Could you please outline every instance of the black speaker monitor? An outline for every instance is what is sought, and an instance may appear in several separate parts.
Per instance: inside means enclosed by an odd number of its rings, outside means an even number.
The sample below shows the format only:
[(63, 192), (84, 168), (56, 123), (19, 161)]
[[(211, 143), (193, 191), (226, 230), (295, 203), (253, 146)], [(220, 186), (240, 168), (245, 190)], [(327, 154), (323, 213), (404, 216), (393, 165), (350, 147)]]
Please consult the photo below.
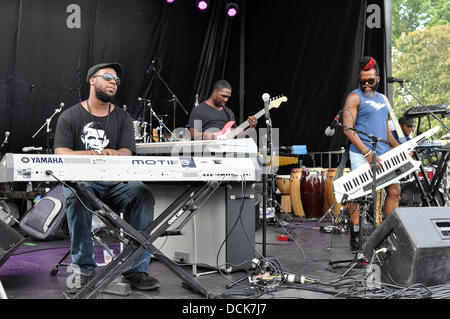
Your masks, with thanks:
[(11, 227), (2, 221), (0, 219), (0, 268), (4, 263), (10, 256), (25, 240), (25, 238)]
[(405, 287), (418, 283), (431, 286), (450, 283), (450, 207), (401, 207), (393, 211), (367, 239), (363, 245), (364, 252), (371, 261), (374, 253), (385, 247), (388, 251), (378, 253), (374, 260), (380, 264), (382, 282), (393, 284)]

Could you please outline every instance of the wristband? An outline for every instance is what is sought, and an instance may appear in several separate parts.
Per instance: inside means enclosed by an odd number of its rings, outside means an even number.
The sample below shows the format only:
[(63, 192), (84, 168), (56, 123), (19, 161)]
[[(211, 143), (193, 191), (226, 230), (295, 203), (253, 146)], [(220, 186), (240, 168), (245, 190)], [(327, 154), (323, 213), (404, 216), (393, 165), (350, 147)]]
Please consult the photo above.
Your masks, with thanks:
[(374, 152), (370, 151), (368, 153), (363, 156), (366, 158), (372, 153)]

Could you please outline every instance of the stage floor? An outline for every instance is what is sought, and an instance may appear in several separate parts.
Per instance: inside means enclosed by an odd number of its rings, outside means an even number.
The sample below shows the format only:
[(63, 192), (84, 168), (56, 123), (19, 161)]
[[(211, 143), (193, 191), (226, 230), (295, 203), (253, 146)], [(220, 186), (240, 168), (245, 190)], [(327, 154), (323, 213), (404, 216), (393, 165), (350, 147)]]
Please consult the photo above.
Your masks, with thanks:
[[(354, 256), (349, 247), (349, 234), (328, 233), (320, 231), (320, 226), (331, 225), (330, 221), (325, 219), (319, 226), (316, 220), (305, 220), (295, 216), (292, 220), (281, 223), (269, 220), (266, 229), (266, 257), (286, 273), (294, 274), (299, 278), (303, 276), (315, 282), (297, 283), (292, 284), (267, 282), (262, 290), (262, 282), (250, 283), (248, 278), (227, 289), (228, 285), (255, 272), (239, 271), (231, 273), (215, 272), (194, 277), (211, 295), (221, 295), (228, 299), (236, 298), (281, 299), (331, 299), (380, 298), (374, 293), (366, 290), (364, 280), (365, 266), (360, 263), (352, 263)], [(66, 285), (66, 278), (71, 274), (62, 266), (54, 277), (49, 273), (69, 249), (69, 240), (45, 242), (32, 241), (28, 238), (0, 268), (0, 278), (8, 299), (64, 299), (63, 291)], [(160, 281), (161, 286), (159, 290), (146, 292), (134, 290), (127, 297), (107, 293), (98, 294), (97, 299), (156, 299), (201, 300), (207, 298), (184, 287), (181, 280), (158, 260), (153, 259), (149, 268), (149, 273)], [(262, 248), (262, 227), (258, 227), (256, 235), (256, 258), (261, 258)], [(278, 241), (278, 235), (292, 236), (295, 241)], [(96, 243), (96, 255), (102, 257), (102, 247)], [(182, 267), (192, 275), (192, 265)], [(201, 273), (211, 270), (198, 267), (197, 272)], [(118, 250), (118, 243), (111, 242), (113, 248)], [(380, 297), (385, 297), (388, 292), (384, 291)], [(337, 261), (345, 261), (341, 263), (329, 264)]]

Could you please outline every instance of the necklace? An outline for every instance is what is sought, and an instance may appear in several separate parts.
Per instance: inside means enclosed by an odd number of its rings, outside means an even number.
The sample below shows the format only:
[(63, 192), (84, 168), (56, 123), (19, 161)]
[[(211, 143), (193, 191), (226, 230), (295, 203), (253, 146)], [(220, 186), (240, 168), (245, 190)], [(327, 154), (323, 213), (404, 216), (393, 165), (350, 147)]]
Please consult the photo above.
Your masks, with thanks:
[(111, 105), (109, 102), (108, 107), (108, 113), (106, 123), (106, 127), (103, 127), (103, 125), (99, 122), (95, 120), (92, 114), (88, 99), (87, 98), (86, 102), (90, 116), (93, 122), (98, 124), (104, 128), (105, 134), (106, 132), (108, 127), (111, 111)]

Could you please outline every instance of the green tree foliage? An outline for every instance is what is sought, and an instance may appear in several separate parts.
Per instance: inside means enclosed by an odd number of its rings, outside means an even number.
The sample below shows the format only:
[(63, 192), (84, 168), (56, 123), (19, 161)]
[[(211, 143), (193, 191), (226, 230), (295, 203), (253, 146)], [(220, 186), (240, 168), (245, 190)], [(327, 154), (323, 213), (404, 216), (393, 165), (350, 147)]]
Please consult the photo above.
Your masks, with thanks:
[[(450, 2), (437, 0), (392, 0), (393, 26), (393, 42), (392, 46), (393, 68), (392, 73), (395, 77), (408, 79), (413, 82), (403, 84), (426, 105), (450, 103), (449, 83), (450, 79)], [(407, 90), (402, 88), (399, 84), (393, 84), (394, 109), (397, 117), (401, 116), (410, 107), (421, 105)], [(431, 117), (431, 126), (440, 125), (438, 121)], [(448, 133), (443, 127), (436, 137), (441, 136)], [(450, 128), (450, 118), (448, 115), (443, 121)], [(429, 127), (420, 127), (423, 130)], [(425, 122), (428, 126), (428, 118)]]
[(392, 0), (392, 34), (394, 43), (403, 33), (406, 33), (420, 29), (426, 26), (433, 26), (446, 24), (450, 22), (450, 2), (447, 0)]

